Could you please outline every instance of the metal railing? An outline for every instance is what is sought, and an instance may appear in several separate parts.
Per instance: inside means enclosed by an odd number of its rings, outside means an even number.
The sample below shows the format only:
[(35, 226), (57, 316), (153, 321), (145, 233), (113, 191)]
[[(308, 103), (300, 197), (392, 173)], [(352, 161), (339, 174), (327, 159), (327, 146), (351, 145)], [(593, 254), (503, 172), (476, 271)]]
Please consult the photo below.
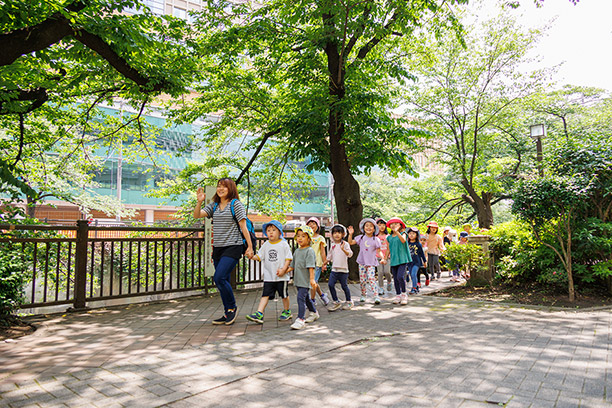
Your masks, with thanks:
[[(204, 259), (204, 245), (203, 230), (198, 228), (148, 227), (99, 227), (88, 225), (87, 221), (79, 220), (75, 226), (13, 225), (0, 225), (0, 244), (3, 250), (19, 251), (27, 265), (25, 303), (21, 305), (21, 309), (27, 309), (60, 305), (71, 305), (75, 309), (84, 309), (89, 302), (94, 301), (187, 291), (202, 291), (207, 294), (216, 290), (212, 278), (204, 275), (204, 263), (211, 260)], [(242, 258), (239, 263), (232, 284), (236, 286), (262, 282), (263, 274), (260, 263)], [(265, 238), (258, 238), (257, 249)], [(293, 239), (289, 238), (290, 245), (293, 246)]]

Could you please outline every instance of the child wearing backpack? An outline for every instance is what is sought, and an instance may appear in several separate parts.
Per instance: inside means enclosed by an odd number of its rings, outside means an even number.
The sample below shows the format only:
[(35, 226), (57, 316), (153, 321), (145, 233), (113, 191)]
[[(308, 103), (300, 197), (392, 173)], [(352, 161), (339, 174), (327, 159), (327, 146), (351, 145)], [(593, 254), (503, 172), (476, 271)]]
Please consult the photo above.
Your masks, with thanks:
[(288, 291), (288, 286), (290, 277), (288, 272), (289, 266), (293, 257), (291, 249), (283, 236), (282, 225), (278, 220), (273, 220), (266, 223), (262, 226), (263, 233), (268, 239), (261, 247), (258, 252), (252, 259), (262, 262), (264, 283), (262, 296), (257, 310), (255, 313), (245, 316), (247, 320), (261, 324), (264, 322), (264, 313), (269, 300), (274, 300), (277, 293), (282, 300), (284, 309), (279, 317), (279, 321), (288, 321), (292, 316)]
[(406, 305), (408, 301), (406, 290), (406, 268), (408, 263), (412, 261), (409, 249), (407, 243), (407, 237), (404, 231), (406, 227), (404, 222), (400, 218), (394, 217), (387, 222), (387, 226), (391, 229), (392, 233), (387, 239), (389, 246), (391, 271), (393, 276), (396, 293), (396, 297), (393, 301), (394, 304), (399, 304)]
[[(331, 232), (332, 240), (331, 249), (328, 251), (327, 260), (332, 262), (332, 269), (329, 280), (328, 285), (333, 301), (332, 305), (329, 309), (330, 312), (342, 308), (349, 311), (353, 305), (350, 290), (348, 286), (348, 276), (349, 272), (348, 265), (348, 260), (353, 254), (348, 242), (343, 240), (347, 235), (347, 230), (342, 224), (337, 224), (332, 227)], [(344, 292), (346, 302), (343, 307), (340, 301), (339, 301), (335, 287), (336, 281), (339, 281)]]

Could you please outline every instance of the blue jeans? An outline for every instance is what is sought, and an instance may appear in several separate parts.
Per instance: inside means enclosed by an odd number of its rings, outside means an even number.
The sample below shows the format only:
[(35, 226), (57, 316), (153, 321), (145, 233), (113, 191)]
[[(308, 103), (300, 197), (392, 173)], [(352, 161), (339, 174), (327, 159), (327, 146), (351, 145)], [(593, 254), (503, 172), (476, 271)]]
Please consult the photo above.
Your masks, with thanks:
[(338, 301), (337, 293), (335, 287), (336, 282), (339, 281), (344, 292), (346, 301), (351, 301), (351, 297), (350, 290), (348, 286), (348, 273), (344, 273), (332, 271), (329, 280), (328, 284), (331, 296), (334, 301)]
[(297, 290), (298, 319), (305, 319), (305, 311), (307, 307), (312, 313), (316, 312), (315, 306), (314, 306), (310, 297), (310, 288), (298, 287)]
[(391, 266), (391, 270), (393, 277), (396, 294), (399, 295), (406, 292), (406, 282), (405, 278), (406, 274), (406, 264), (401, 264), (399, 265)]
[(418, 287), (417, 285), (418, 279), (417, 281), (417, 276), (419, 269), (419, 265), (413, 263), (409, 263), (408, 266), (408, 271), (412, 285), (412, 288), (415, 289)]
[(221, 297), (224, 307), (225, 312), (231, 309), (236, 309), (236, 303), (230, 281), (231, 273), (238, 263), (238, 259), (230, 257), (222, 256), (219, 260), (214, 262), (215, 270), (213, 279)]

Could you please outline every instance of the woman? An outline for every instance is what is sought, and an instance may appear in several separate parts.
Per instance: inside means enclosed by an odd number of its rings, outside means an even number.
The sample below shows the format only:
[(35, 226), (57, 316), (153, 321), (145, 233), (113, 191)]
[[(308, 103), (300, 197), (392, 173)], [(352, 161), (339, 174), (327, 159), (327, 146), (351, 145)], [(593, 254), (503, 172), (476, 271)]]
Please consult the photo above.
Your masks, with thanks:
[[(246, 211), (239, 199), (236, 183), (231, 178), (222, 178), (217, 182), (216, 193), (213, 197), (213, 202), (207, 205), (202, 210), (201, 205), (205, 198), (204, 188), (197, 189), (197, 203), (193, 214), (194, 218), (213, 217), (213, 230), (214, 236), (212, 257), (215, 268), (214, 281), (223, 301), (225, 315), (217, 319), (211, 323), (218, 325), (224, 324), (229, 325), (233, 324), (236, 318), (238, 309), (230, 282), (230, 276), (232, 271), (236, 266), (243, 253), (243, 235), (246, 240), (247, 248), (244, 254), (250, 260), (253, 256), (253, 247), (246, 223)], [(231, 204), (235, 198), (234, 205), (235, 220), (231, 210)]]

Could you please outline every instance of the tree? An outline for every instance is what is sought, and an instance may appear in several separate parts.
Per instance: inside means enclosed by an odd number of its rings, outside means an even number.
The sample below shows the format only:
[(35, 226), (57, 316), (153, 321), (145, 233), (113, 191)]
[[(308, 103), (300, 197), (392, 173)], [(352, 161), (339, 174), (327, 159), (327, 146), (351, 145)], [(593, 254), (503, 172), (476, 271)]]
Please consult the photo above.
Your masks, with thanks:
[[(54, 0), (37, 3), (8, 0), (0, 4), (0, 73), (2, 80), (0, 87), (0, 146), (3, 152), (0, 168), (3, 193), (16, 197), (23, 192), (31, 203), (47, 196), (55, 196), (84, 205), (98, 199), (83, 194), (83, 186), (91, 181), (91, 170), (99, 164), (92, 157), (92, 150), (100, 146), (111, 148), (128, 141), (148, 155), (152, 138), (141, 118), (147, 104), (163, 92), (175, 96), (183, 94), (191, 80), (195, 64), (186, 47), (180, 43), (187, 27), (183, 20), (156, 17), (134, 0), (80, 0), (68, 1)], [(96, 108), (102, 103), (112, 103), (118, 100), (135, 111), (118, 118), (104, 114)], [(125, 14), (128, 9), (138, 13)]]
[(408, 114), (415, 118), (415, 122), (429, 130), (431, 137), (430, 146), (438, 151), (440, 160), (445, 164), (463, 194), (454, 201), (452, 205), (470, 204), (481, 228), (490, 228), (494, 222), (492, 205), (509, 197), (508, 191), (525, 165), (532, 144), (525, 135), (527, 126), (517, 108), (522, 101), (536, 90), (542, 78), (540, 73), (522, 74), (519, 70), (519, 65), (527, 60), (526, 54), (535, 43), (538, 33), (534, 31), (525, 31), (508, 15), (501, 16), (468, 29), (464, 37), (466, 46), (456, 41), (452, 32), (440, 39), (430, 36), (426, 39), (430, 52), (419, 54), (411, 63), (412, 70), (423, 80), (407, 89), (406, 101), (409, 105)]
[(233, 134), (235, 139), (244, 137), (236, 129), (245, 130), (256, 136), (249, 147), (262, 146), (269, 141), (285, 150), (284, 160), (308, 160), (307, 170), (330, 171), (334, 178), (334, 195), (340, 223), (357, 226), (363, 211), (359, 186), (353, 175), (369, 172), (376, 164), (394, 173), (412, 171), (409, 148), (414, 146), (414, 137), (422, 134), (405, 126), (405, 121), (392, 115), (391, 109), (398, 105), (398, 85), (414, 78), (403, 66), (401, 61), (410, 50), (410, 37), (419, 29), (438, 30), (442, 27), (458, 27), (449, 7), (467, 0), (441, 0), (373, 2), (353, 1), (300, 1), (272, 0), (251, 8), (250, 3), (235, 5), (224, 1), (210, 2), (196, 23), (200, 36), (192, 44), (203, 59), (202, 85), (196, 89), (202, 95), (193, 106), (183, 112), (177, 119), (188, 121), (209, 112), (223, 112), (222, 118), (207, 130), (206, 141)]

